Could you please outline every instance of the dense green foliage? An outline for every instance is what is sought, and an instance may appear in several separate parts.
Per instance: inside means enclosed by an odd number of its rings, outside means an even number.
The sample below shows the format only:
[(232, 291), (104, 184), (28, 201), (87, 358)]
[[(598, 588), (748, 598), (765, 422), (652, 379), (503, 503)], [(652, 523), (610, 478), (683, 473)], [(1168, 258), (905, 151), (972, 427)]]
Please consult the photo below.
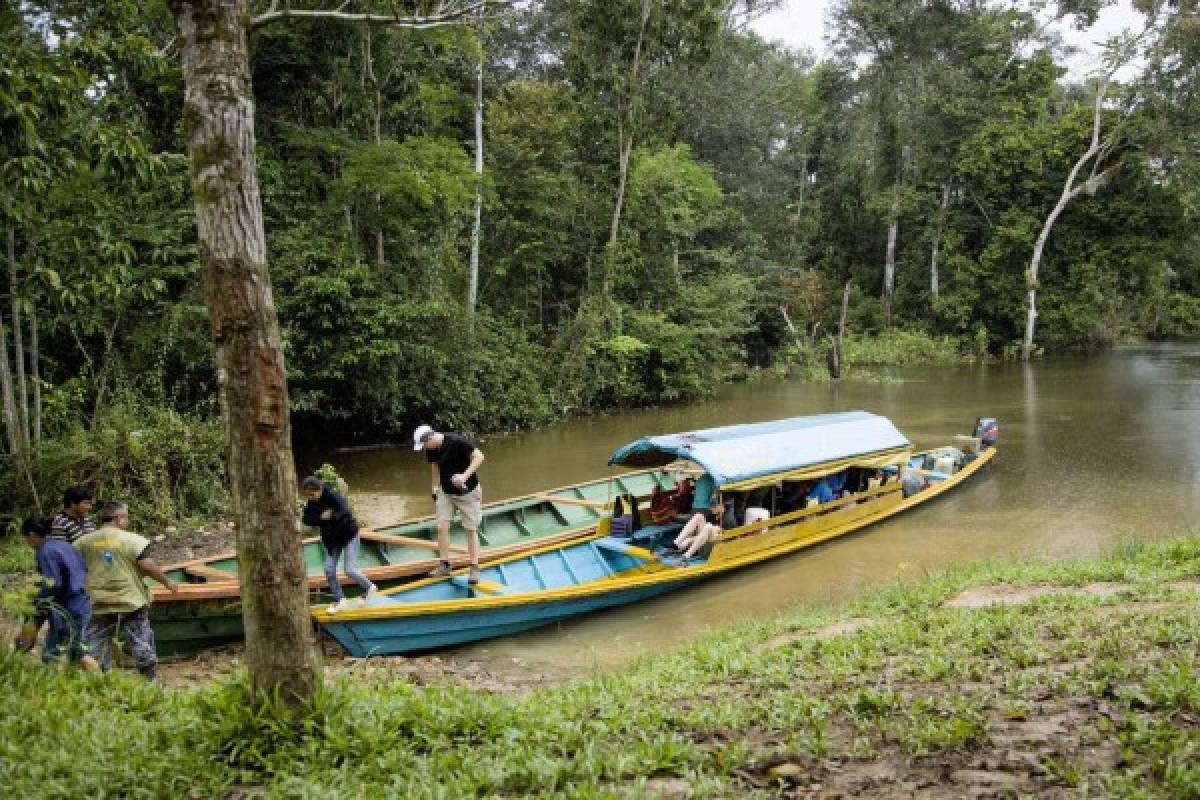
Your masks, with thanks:
[[(823, 62), (763, 41), (736, 21), (771, 3), (700, 0), (659, 3), (548, 0), (518, 5), (485, 21), (422, 31), (325, 19), (278, 21), (251, 32), (260, 173), (274, 293), (283, 329), (297, 436), (386, 437), (424, 421), (475, 431), (524, 428), (586, 411), (692, 399), (757, 367), (819, 366), (837, 323), (842, 285), (853, 283), (848, 363), (1011, 354), (1022, 329), (1028, 263), (1034, 239), (1090, 133), (1093, 84), (1069, 81), (1049, 29), (1026, 7), (951, 1), (839, 0), (832, 9), (835, 52)], [(182, 138), (182, 80), (176, 36), (165, 3), (0, 0), (0, 234), (12, 253), (0, 275), (0, 369), (14, 387), (4, 399), (5, 451), (0, 480), (20, 487), (5, 508), (28, 509), (35, 489), (46, 506), (65, 480), (92, 481), (106, 491), (136, 492), (156, 521), (195, 511), (216, 467), (214, 386)], [(1127, 336), (1177, 336), (1200, 332), (1200, 249), (1197, 245), (1195, 1), (1161, 7), (1139, 73), (1110, 92), (1110, 151), (1120, 170), (1100, 191), (1075, 201), (1054, 227), (1040, 275), (1039, 344), (1048, 348), (1093, 347)], [(465, 305), (474, 196), (473, 74), (483, 57), (485, 174), (478, 306)], [(1088, 0), (1044, 8), (1085, 27), (1103, 2)], [(880, 300), (889, 228), (896, 231), (896, 296)], [(143, 465), (129, 440), (189, 443), (194, 458), (167, 447)], [(930, 275), (935, 240), (941, 290), (934, 296)], [(389, 9), (396, 4), (362, 0), (354, 10)]]
[[(222, 796), (315, 797), (647, 797), (683, 787), (691, 797), (777, 797), (792, 783), (824, 782), (850, 796), (874, 796), (916, 779), (948, 796), (962, 796), (981, 761), (1029, 795), (1055, 792), (1113, 797), (1195, 797), (1200, 790), (1196, 760), (1200, 627), (1195, 590), (1173, 582), (1200, 578), (1200, 542), (1193, 538), (1123, 549), (1085, 562), (988, 563), (895, 584), (845, 610), (800, 610), (719, 632), (678, 651), (640, 659), (612, 672), (519, 696), (492, 694), (443, 683), (420, 687), (390, 676), (383, 662), (358, 662), (330, 683), (313, 707), (300, 715), (248, 694), (239, 681), (177, 691), (148, 685), (132, 674), (98, 677), (41, 667), (0, 643), (0, 769), (14, 797)], [(1016, 607), (951, 608), (945, 602), (969, 586), (997, 583), (1062, 590)], [(1120, 595), (1071, 594), (1070, 587), (1097, 581), (1124, 582)], [(846, 785), (857, 773), (882, 767), (895, 771), (895, 781)], [(800, 768), (789, 773), (771, 768), (783, 762)]]

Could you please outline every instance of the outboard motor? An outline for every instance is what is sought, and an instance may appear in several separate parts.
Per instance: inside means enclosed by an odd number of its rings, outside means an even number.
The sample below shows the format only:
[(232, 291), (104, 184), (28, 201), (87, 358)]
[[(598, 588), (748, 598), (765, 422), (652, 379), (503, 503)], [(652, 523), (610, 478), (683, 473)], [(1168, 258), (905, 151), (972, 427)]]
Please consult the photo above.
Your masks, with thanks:
[(982, 418), (977, 418), (973, 435), (980, 440), (983, 447), (992, 447), (997, 444), (999, 435), (998, 422), (996, 418)]

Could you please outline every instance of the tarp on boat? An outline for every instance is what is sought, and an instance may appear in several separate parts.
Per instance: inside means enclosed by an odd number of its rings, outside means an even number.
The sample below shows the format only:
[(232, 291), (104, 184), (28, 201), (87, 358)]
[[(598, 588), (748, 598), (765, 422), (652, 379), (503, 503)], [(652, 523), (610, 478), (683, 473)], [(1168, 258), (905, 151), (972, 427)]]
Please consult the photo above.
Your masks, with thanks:
[(784, 419), (767, 422), (727, 426), (684, 433), (644, 437), (620, 448), (609, 458), (609, 464), (633, 467), (663, 466), (677, 459), (686, 459), (702, 466), (720, 487), (762, 476), (788, 473), (811, 466), (911, 447), (910, 443), (887, 418), (862, 411), (855, 411)]

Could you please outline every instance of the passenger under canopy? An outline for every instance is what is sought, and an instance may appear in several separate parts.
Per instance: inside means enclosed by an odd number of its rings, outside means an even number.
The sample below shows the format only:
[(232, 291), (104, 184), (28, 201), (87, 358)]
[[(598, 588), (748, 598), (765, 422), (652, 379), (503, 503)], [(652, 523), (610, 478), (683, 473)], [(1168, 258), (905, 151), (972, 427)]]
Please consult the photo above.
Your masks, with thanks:
[(631, 467), (662, 466), (681, 458), (700, 465), (721, 489), (745, 489), (772, 480), (798, 480), (850, 466), (883, 466), (905, 461), (912, 445), (887, 418), (861, 411), (791, 418), (761, 423), (728, 426), (677, 434), (644, 437), (617, 450), (609, 459), (609, 464)]

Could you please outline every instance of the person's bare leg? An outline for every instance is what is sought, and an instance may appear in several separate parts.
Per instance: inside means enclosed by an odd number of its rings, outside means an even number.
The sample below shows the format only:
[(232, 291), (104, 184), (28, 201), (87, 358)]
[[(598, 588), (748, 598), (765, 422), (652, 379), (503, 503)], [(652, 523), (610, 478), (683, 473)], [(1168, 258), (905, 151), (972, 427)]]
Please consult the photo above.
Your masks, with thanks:
[(471, 576), (477, 578), (479, 570), (479, 539), (477, 530), (473, 529), (467, 529), (466, 534), (468, 553), (471, 570)]
[(437, 539), (439, 558), (443, 561), (450, 561), (450, 544), (449, 531), (450, 523), (437, 522)]
[(691, 536), (699, 527), (705, 523), (704, 516), (698, 513), (691, 517), (673, 543), (677, 549), (682, 549)]
[(684, 559), (689, 559), (696, 555), (709, 541), (713, 539), (712, 525), (705, 525), (690, 542), (687, 549), (684, 554)]

